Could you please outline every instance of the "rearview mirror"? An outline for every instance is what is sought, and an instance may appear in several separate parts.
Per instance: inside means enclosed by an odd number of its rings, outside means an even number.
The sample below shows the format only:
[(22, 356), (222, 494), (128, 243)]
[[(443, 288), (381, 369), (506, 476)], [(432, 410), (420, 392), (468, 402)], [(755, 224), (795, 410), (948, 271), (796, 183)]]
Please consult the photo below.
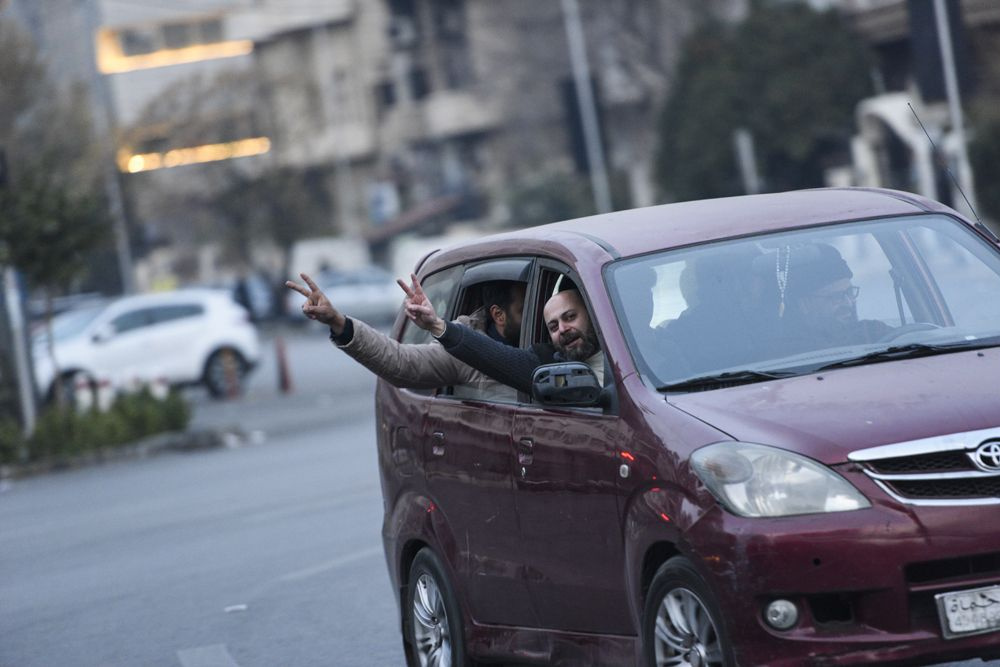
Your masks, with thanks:
[(583, 362), (568, 362), (543, 365), (534, 370), (532, 384), (532, 396), (543, 405), (556, 406), (575, 406), (588, 407), (598, 405), (602, 388), (593, 370)]

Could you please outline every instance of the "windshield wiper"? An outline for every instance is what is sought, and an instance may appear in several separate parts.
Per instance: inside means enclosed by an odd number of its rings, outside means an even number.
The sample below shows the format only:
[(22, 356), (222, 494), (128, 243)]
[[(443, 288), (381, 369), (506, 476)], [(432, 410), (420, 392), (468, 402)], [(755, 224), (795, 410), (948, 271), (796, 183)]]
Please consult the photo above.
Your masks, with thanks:
[(741, 370), (697, 377), (658, 387), (658, 391), (688, 391), (713, 388), (723, 385), (738, 384), (746, 384), (784, 378), (798, 374), (791, 371), (765, 371)]
[(873, 352), (857, 357), (835, 362), (818, 367), (815, 371), (863, 365), (888, 361), (916, 358), (960, 351), (965, 351), (993, 347), (997, 346), (997, 342), (971, 341), (941, 345), (917, 343), (898, 346), (892, 346), (886, 349)]

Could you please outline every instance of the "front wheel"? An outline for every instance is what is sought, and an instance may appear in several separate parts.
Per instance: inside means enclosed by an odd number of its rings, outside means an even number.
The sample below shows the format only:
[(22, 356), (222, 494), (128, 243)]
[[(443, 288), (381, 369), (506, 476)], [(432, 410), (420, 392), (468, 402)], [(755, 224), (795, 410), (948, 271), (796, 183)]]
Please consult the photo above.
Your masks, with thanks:
[(645, 666), (650, 667), (733, 667), (735, 663), (731, 647), (723, 626), (721, 612), (707, 584), (687, 558), (677, 556), (670, 559), (659, 568), (651, 584), (645, 606), (642, 623)]
[(407, 594), (405, 631), (407, 643), (407, 662), (410, 667), (467, 667), (472, 663), (466, 660), (463, 634), (463, 623), (459, 605), (441, 562), (436, 553), (425, 547), (416, 556), (411, 565)]

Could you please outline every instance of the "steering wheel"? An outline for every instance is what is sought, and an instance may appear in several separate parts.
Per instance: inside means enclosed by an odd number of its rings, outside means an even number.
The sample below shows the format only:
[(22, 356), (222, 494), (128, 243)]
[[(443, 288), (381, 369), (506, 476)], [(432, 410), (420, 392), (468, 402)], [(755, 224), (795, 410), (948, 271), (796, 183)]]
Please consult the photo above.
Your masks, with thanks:
[(915, 322), (902, 325), (891, 330), (879, 338), (877, 342), (882, 343), (890, 342), (911, 333), (943, 328), (939, 325), (928, 322)]

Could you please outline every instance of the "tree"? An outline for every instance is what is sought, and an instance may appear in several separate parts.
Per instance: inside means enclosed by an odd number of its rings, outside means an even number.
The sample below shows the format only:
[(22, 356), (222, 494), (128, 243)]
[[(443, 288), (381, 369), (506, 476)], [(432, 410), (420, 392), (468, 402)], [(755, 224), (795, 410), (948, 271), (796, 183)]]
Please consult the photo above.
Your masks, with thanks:
[[(219, 242), (225, 250), (224, 261), (243, 272), (251, 269), (251, 249), (258, 243), (270, 241), (283, 251), (287, 263), (290, 246), (300, 238), (329, 232), (332, 203), (324, 181), (330, 176), (321, 169), (274, 167), (265, 159), (245, 158), (185, 167), (170, 173), (135, 174), (130, 178), (142, 180), (148, 210), (155, 210), (160, 217), (185, 220), (184, 230), (172, 225), (172, 234), (192, 233), (192, 237), (169, 239), (177, 245)], [(123, 142), (141, 153), (146, 145), (161, 150), (228, 141), (255, 135), (261, 124), (257, 73), (252, 70), (229, 69), (210, 77), (198, 75), (181, 79), (150, 100), (133, 126), (125, 130)]]
[(757, 0), (745, 21), (730, 27), (715, 22), (705, 23), (686, 40), (678, 67), (676, 83), (661, 116), (656, 172), (662, 193), (670, 199), (681, 200), (742, 194), (732, 135), (737, 128), (747, 128), (754, 139), (758, 165), (767, 190), (775, 191), (823, 185), (823, 169), (846, 152), (857, 102), (871, 94), (870, 57), (866, 46), (835, 11), (817, 12), (805, 4)]
[(271, 240), (281, 249), (285, 264), (283, 275), (292, 275), (289, 271), (290, 252), (294, 243), (300, 239), (330, 232), (330, 228), (327, 218), (332, 205), (322, 184), (323, 172), (286, 168), (268, 170), (250, 174), (236, 170), (226, 172), (227, 183), (216, 192), (199, 203), (224, 226), (224, 234), (236, 252), (238, 260), (249, 257), (251, 244), (257, 239)]
[(993, 230), (1000, 230), (997, 224), (1000, 220), (1000, 187), (995, 176), (997, 167), (1000, 162), (1000, 114), (991, 110), (996, 108), (994, 99), (988, 111), (979, 113), (976, 119), (974, 136), (969, 146), (969, 156), (971, 165), (976, 178), (976, 193), (981, 215), (994, 221)]
[(0, 50), (5, 56), (0, 62), (0, 87), (5, 93), (0, 99), (0, 146), (4, 146), (10, 173), (6, 185), (0, 192), (0, 265), (12, 266), (24, 275), (30, 287), (43, 291), (47, 302), (46, 325), (51, 327), (51, 299), (55, 292), (67, 289), (88, 270), (93, 256), (107, 236), (108, 224), (95, 166), (98, 153), (85, 109), (82, 89), (59, 90), (50, 82), (33, 46), (10, 22), (0, 19)]

